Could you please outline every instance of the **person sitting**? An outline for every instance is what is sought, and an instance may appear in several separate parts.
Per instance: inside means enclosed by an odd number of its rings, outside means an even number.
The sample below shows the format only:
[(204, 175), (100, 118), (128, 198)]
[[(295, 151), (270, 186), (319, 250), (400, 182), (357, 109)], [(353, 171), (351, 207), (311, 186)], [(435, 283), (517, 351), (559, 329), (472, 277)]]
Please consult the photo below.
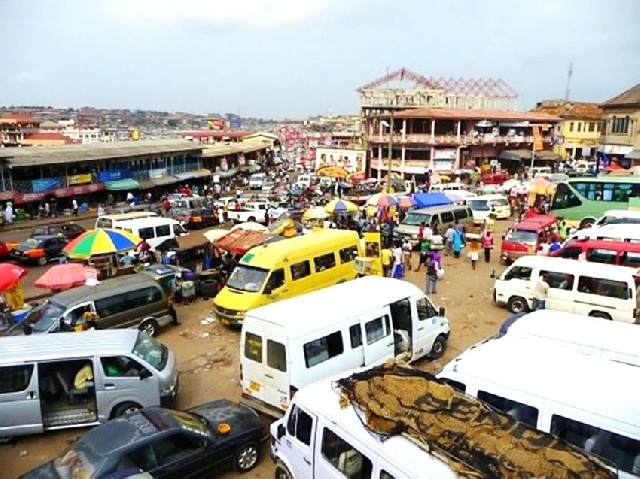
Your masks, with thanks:
[(91, 363), (86, 363), (76, 374), (74, 380), (74, 388), (77, 390), (82, 390), (87, 389), (93, 385), (93, 381), (94, 377), (93, 371)]
[(131, 267), (133, 264), (133, 259), (131, 255), (127, 253), (128, 254), (124, 254), (120, 259), (120, 262), (123, 267), (128, 268), (126, 267)]

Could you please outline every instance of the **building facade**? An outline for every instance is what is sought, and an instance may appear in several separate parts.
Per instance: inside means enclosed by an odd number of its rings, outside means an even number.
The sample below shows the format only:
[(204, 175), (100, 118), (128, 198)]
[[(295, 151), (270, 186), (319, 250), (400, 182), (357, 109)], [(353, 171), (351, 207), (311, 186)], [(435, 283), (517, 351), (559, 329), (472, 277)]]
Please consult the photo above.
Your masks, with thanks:
[(640, 83), (630, 89), (605, 102), (601, 106), (603, 111), (601, 127), (600, 145), (598, 149), (598, 159), (605, 168), (611, 160), (624, 168), (640, 165)]

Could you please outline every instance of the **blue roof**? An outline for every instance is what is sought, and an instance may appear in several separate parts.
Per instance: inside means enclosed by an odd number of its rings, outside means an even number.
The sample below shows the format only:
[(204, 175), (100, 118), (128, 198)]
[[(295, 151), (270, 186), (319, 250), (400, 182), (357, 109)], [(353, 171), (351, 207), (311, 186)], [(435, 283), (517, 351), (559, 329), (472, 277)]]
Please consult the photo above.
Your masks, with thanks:
[(443, 206), (453, 204), (453, 203), (445, 194), (438, 192), (431, 193), (420, 193), (414, 194), (413, 198), (418, 208), (422, 208), (438, 206)]

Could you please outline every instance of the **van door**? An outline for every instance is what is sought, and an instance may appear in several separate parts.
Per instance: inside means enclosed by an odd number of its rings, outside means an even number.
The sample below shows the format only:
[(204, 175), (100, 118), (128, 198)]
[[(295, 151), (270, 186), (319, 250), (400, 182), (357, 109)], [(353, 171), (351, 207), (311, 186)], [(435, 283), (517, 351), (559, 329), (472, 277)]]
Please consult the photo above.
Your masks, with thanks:
[[(389, 461), (381, 456), (378, 456), (378, 462), (377, 460), (376, 470), (371, 477), (375, 478), (384, 479), (410, 479), (410, 477), (401, 471)], [(427, 476), (426, 471), (424, 471), (426, 476)]]
[(313, 477), (314, 450), (313, 446), (315, 438), (315, 434), (317, 423), (317, 417), (295, 403), (288, 416), (286, 427), (287, 433), (282, 439), (281, 443), (283, 449), (283, 453), (289, 461), (293, 477)]
[(394, 357), (394, 341), (390, 313), (388, 308), (382, 308), (361, 317), (360, 320), (363, 325), (365, 333), (364, 355), (365, 359), (365, 366), (371, 366), (384, 363), (387, 360)]
[(35, 364), (22, 364), (14, 366), (0, 366), (0, 437), (40, 433), (44, 430), (40, 405), (39, 383)]
[(95, 309), (92, 301), (87, 301), (89, 302), (82, 303), (76, 306), (65, 314), (63, 318), (63, 321), (66, 326), (72, 330), (76, 329), (81, 330), (86, 320), (83, 315), (86, 313), (95, 313)]
[(431, 352), (435, 339), (442, 330), (439, 326), (443, 318), (438, 316), (438, 312), (436, 308), (426, 296), (421, 297), (415, 297), (411, 299), (412, 319), (414, 326), (415, 333), (413, 336), (413, 354), (411, 359), (414, 360), (426, 355)]

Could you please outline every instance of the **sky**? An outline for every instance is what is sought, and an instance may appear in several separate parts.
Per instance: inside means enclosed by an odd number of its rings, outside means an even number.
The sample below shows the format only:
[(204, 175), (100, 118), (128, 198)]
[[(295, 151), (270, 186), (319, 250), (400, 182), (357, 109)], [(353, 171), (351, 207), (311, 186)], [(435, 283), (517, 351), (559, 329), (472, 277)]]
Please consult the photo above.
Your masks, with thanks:
[(574, 62), (569, 97), (577, 101), (602, 102), (640, 83), (640, 0), (343, 0), (0, 0), (0, 43), (4, 49), (0, 66), (0, 105), (50, 105), (56, 107), (124, 108), (199, 113), (237, 113), (244, 117), (287, 118), (358, 113), (359, 98), (357, 88), (403, 67), (427, 77), (466, 77), (501, 78), (519, 93), (518, 109), (530, 109), (541, 99), (564, 98), (570, 62)]

